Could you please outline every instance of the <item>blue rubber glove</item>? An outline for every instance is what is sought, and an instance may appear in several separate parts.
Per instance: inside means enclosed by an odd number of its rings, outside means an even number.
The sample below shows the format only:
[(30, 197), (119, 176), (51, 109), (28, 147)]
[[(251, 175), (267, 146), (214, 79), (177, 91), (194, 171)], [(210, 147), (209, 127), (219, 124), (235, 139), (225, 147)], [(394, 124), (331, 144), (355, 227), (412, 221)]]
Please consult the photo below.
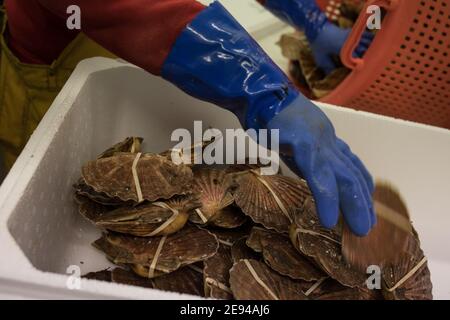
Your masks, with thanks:
[[(314, 41), (311, 41), (311, 47), (313, 55), (317, 65), (327, 74), (333, 71), (337, 66), (332, 57), (339, 57), (340, 52), (346, 41), (350, 33), (351, 29), (343, 29), (331, 23), (326, 23), (318, 34)], [(368, 32), (364, 32), (359, 44), (353, 53), (353, 57), (361, 58), (367, 50), (373, 39), (373, 34)]]
[(214, 103), (233, 112), (239, 119), (245, 129), (280, 129), (280, 144), (291, 149), (293, 156), (286, 159), (296, 171), (303, 175), (312, 189), (321, 222), (328, 228), (336, 224), (340, 207), (345, 212), (344, 216), (351, 229), (358, 235), (366, 235), (375, 221), (371, 200), (373, 188), (372, 178), (357, 157), (353, 155), (345, 143), (336, 138), (333, 127), (327, 117), (313, 104), (301, 95), (287, 77), (273, 62), (243, 28), (223, 7), (219, 2), (214, 2), (197, 16), (179, 35), (162, 68), (162, 76), (192, 96)]
[(375, 224), (376, 220), (372, 202), (372, 195), (374, 188), (371, 176), (357, 156), (353, 154), (345, 142), (336, 137), (334, 129), (331, 123), (323, 112), (303, 96), (299, 96), (296, 100), (291, 103), (268, 123), (268, 129), (279, 129), (280, 135), (280, 150), (288, 150), (289, 156), (282, 156), (284, 161), (293, 171), (298, 173), (306, 179), (315, 199), (320, 221), (323, 226), (331, 228), (336, 225), (339, 215), (339, 209), (341, 209), (347, 224), (354, 233), (361, 236), (366, 235)]
[[(350, 32), (350, 29), (342, 29), (327, 20), (326, 16), (317, 5), (315, 0), (266, 0), (262, 2), (265, 7), (279, 18), (291, 25), (304, 31), (307, 38), (310, 43), (316, 63), (327, 75), (337, 67), (332, 57), (338, 57), (343, 46)], [(355, 57), (362, 57), (367, 50), (373, 38), (371, 33), (365, 32), (354, 54)]]

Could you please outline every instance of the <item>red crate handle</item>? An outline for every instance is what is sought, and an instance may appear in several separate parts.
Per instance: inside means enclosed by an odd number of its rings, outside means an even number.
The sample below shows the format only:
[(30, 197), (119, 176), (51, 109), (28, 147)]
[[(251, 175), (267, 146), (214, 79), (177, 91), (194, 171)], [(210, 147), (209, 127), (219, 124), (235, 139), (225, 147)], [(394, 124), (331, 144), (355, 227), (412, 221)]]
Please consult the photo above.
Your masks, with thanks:
[(350, 33), (350, 34), (341, 51), (340, 57), (343, 64), (348, 68), (352, 70), (359, 70), (363, 67), (364, 63), (364, 58), (357, 58), (353, 57), (353, 53), (358, 45), (363, 34), (366, 29), (367, 21), (370, 15), (367, 11), (368, 7), (372, 5), (376, 5), (383, 8), (387, 11), (386, 16), (387, 17), (391, 11), (395, 10), (401, 0), (371, 0), (367, 1)]

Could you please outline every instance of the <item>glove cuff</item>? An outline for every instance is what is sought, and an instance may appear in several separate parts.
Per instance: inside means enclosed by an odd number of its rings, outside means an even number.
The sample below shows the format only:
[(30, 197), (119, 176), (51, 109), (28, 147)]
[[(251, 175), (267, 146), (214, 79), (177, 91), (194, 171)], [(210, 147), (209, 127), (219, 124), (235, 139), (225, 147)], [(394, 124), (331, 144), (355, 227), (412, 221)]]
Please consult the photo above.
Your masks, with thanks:
[(226, 10), (219, 2), (215, 2), (199, 13), (196, 17), (182, 32), (177, 39), (162, 68), (162, 76), (192, 96), (214, 103), (231, 111), (237, 115), (244, 128), (265, 128), (270, 120), (287, 105), (296, 98), (299, 94), (287, 77), (274, 63), (243, 28)]

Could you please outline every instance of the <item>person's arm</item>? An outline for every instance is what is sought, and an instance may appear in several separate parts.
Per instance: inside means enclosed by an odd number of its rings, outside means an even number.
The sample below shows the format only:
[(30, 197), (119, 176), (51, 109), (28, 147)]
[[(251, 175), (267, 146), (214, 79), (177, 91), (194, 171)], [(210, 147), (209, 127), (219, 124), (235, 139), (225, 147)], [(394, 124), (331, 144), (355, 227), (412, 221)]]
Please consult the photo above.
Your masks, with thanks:
[[(307, 38), (311, 46), (317, 65), (327, 74), (334, 70), (336, 66), (333, 60), (333, 56), (339, 56), (341, 50), (350, 32), (350, 29), (342, 29), (330, 22), (324, 12), (320, 9), (315, 0), (256, 0), (267, 9), (282, 20), (295, 27), (304, 31)], [(373, 37), (371, 33), (365, 33), (358, 46), (355, 51), (356, 56), (361, 57), (367, 50)]]
[(65, 10), (71, 5), (78, 5), (81, 10), (81, 28), (84, 33), (110, 51), (124, 59), (145, 69), (154, 74), (160, 74), (162, 65), (173, 45), (178, 35), (195, 16), (204, 9), (203, 5), (193, 0), (107, 0), (38, 0), (42, 6), (62, 19), (64, 29), (68, 15)]
[(191, 95), (203, 100), (212, 102), (235, 113), (245, 128), (280, 129), (280, 145), (291, 150), (293, 156), (285, 158), (294, 170), (305, 177), (313, 193), (321, 222), (325, 227), (332, 227), (337, 224), (340, 207), (349, 226), (356, 234), (363, 235), (367, 234), (375, 222), (371, 196), (373, 189), (372, 179), (362, 163), (350, 150), (347, 145), (336, 137), (332, 124), (321, 110), (299, 93), (290, 81), (235, 19), (217, 1), (205, 8), (193, 0), (118, 0), (106, 2), (102, 0), (40, 0), (43, 5), (54, 13), (64, 16), (66, 5), (78, 4), (82, 11), (82, 30), (104, 47), (125, 59), (163, 77)]

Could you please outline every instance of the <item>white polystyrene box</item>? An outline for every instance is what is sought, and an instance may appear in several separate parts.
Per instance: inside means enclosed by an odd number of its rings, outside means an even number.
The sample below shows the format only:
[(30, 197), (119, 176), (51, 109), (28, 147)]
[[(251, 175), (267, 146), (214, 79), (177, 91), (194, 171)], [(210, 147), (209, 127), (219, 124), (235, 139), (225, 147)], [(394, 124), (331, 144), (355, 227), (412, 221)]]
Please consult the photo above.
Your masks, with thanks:
[[(105, 148), (127, 136), (137, 135), (145, 138), (144, 150), (161, 151), (173, 145), (169, 137), (175, 128), (193, 129), (193, 120), (203, 120), (204, 128), (211, 127), (221, 129), (239, 127), (239, 123), (231, 113), (188, 96), (167, 82), (125, 62), (101, 58), (94, 58), (81, 62), (50, 108), (0, 189), (0, 297), (63, 298), (131, 298), (166, 299), (191, 297), (183, 295), (83, 279), (80, 290), (67, 290), (67, 266), (78, 265), (83, 274), (110, 266), (104, 256), (90, 245), (101, 233), (78, 214), (73, 201), (72, 184), (79, 178), (81, 165), (94, 157)], [(430, 261), (435, 298), (450, 298), (450, 278), (446, 275), (450, 267), (450, 251), (445, 247), (450, 241), (450, 196), (450, 131), (443, 130), (328, 105), (320, 105), (334, 123), (338, 134), (346, 140), (367, 165), (375, 177), (390, 181), (399, 188), (407, 203), (413, 220), (422, 240), (422, 245)]]

